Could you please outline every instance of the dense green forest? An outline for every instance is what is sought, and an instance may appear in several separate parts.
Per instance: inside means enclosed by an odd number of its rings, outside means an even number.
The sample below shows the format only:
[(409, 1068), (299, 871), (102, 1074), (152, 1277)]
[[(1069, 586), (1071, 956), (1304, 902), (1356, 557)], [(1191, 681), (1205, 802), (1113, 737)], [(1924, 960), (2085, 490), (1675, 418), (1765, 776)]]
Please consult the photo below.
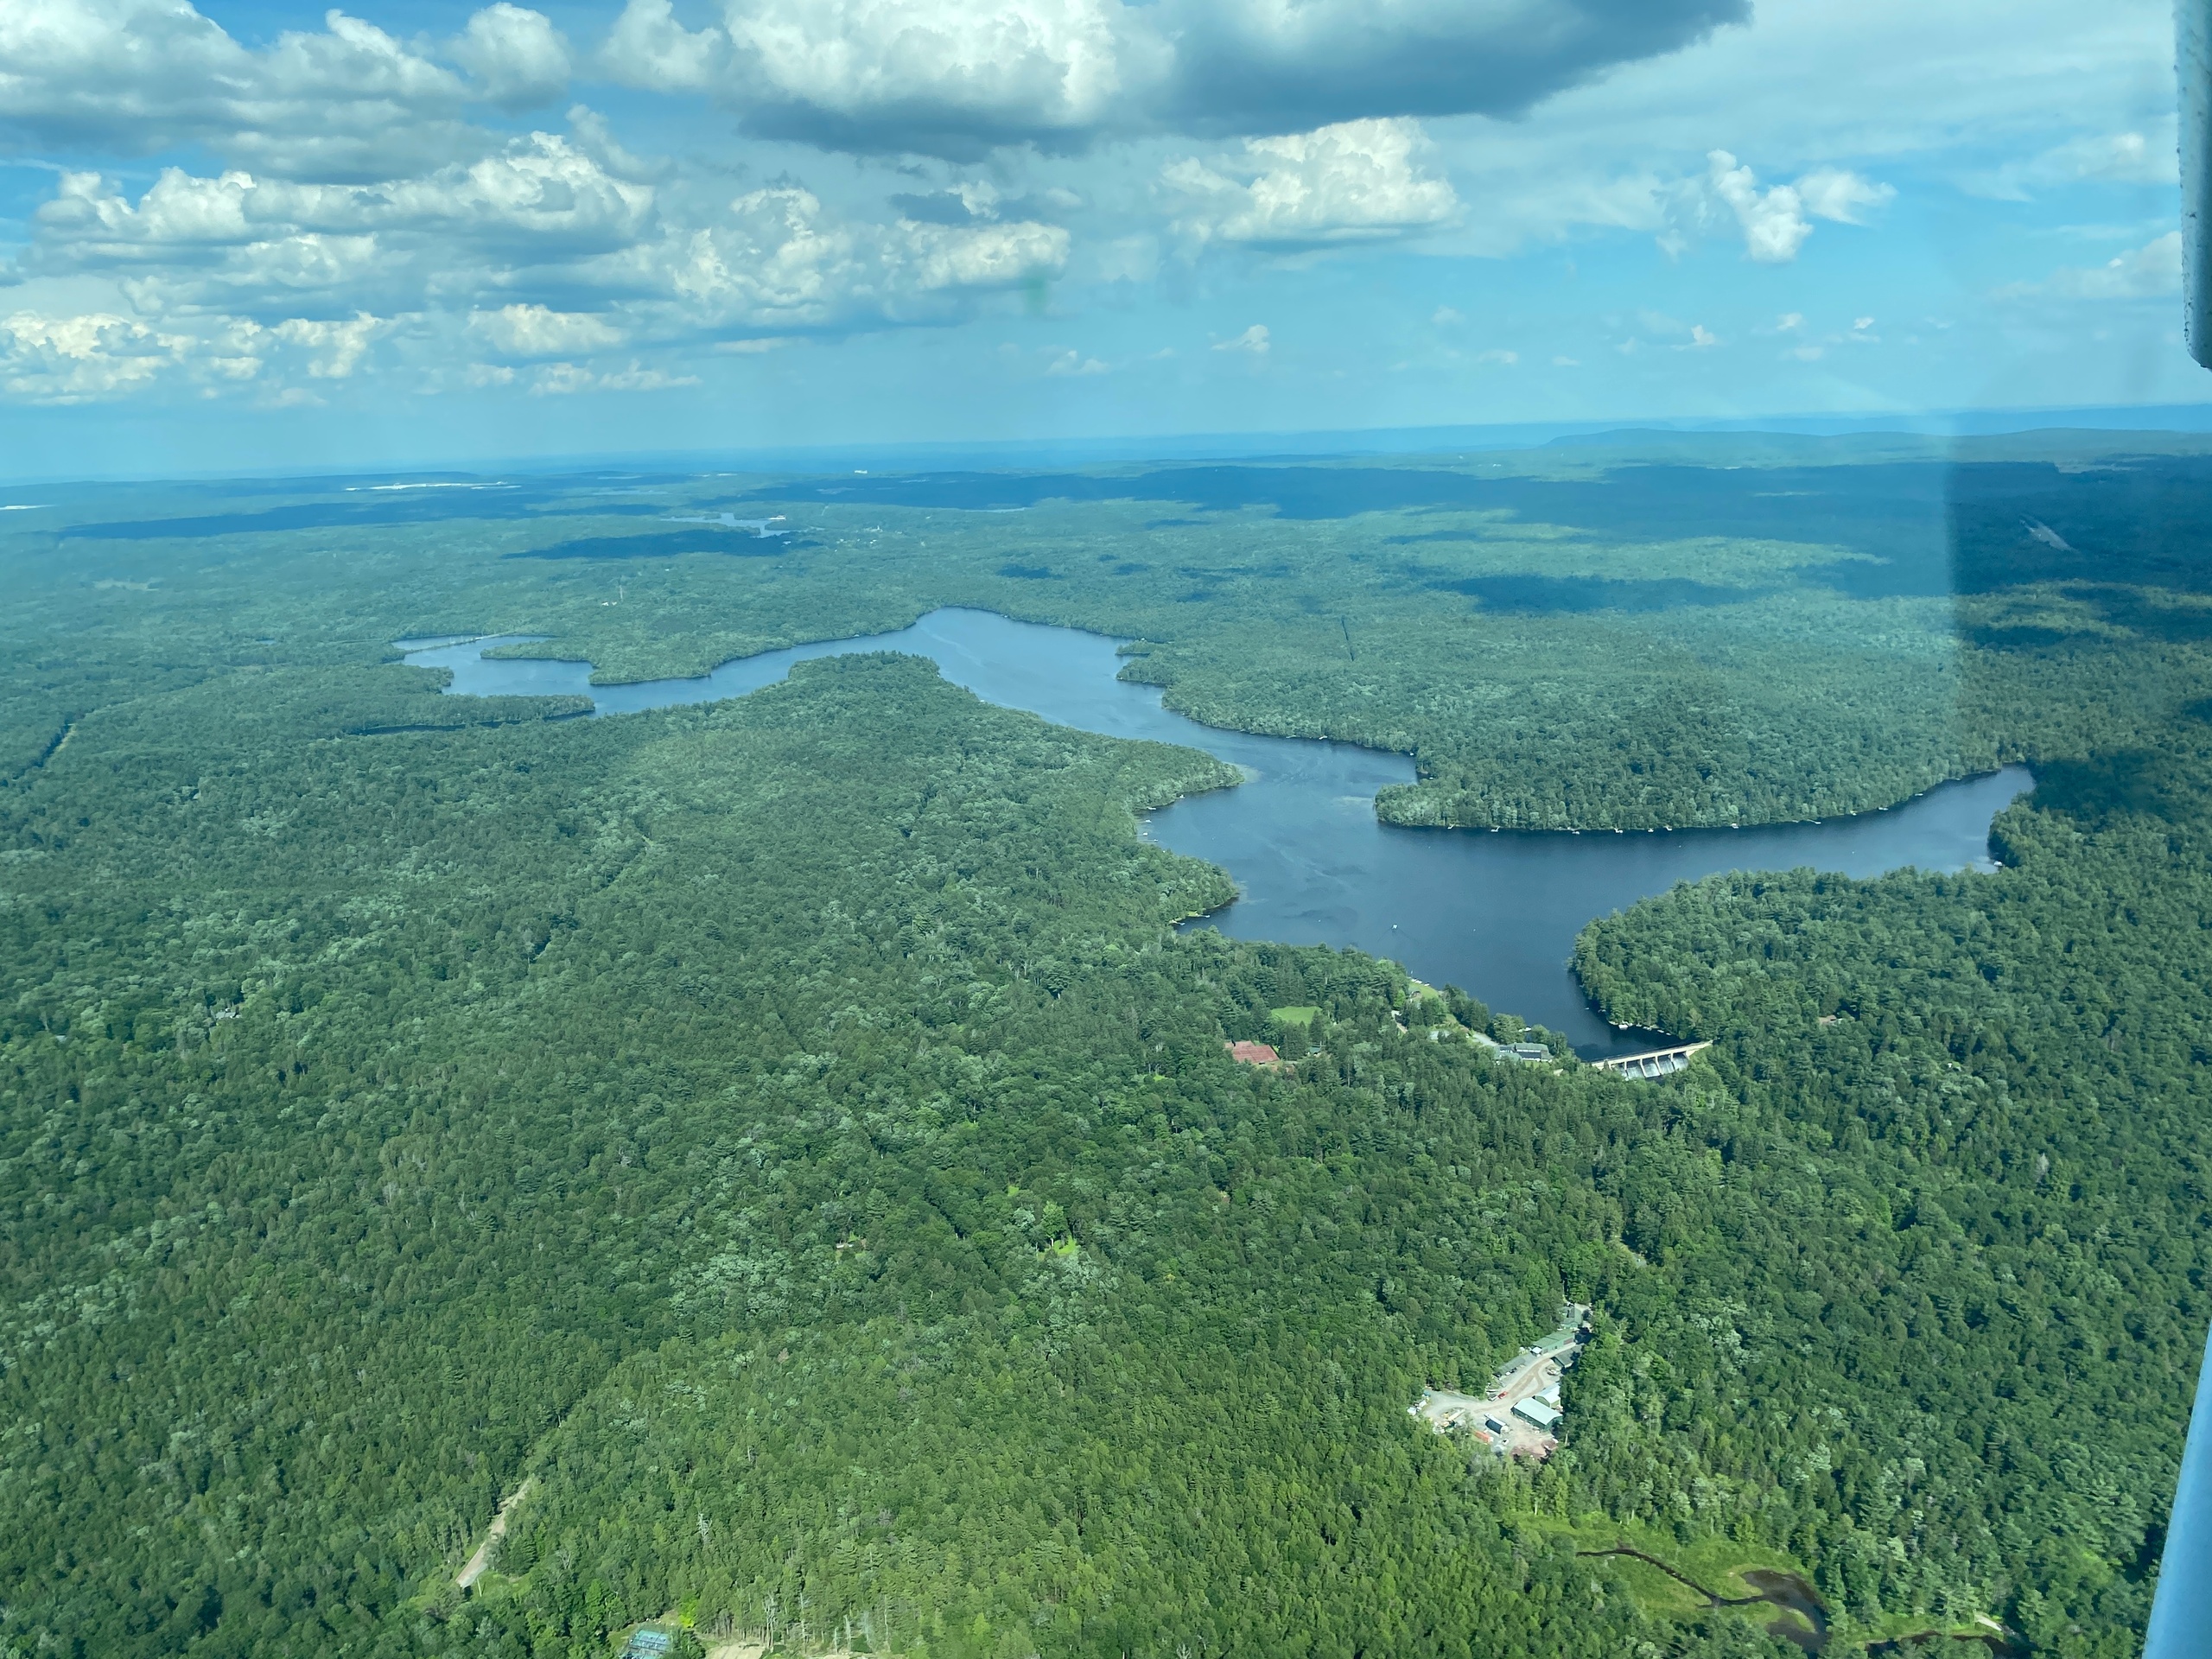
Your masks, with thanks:
[[(83, 534), (10, 526), (0, 853), (0, 1650), (95, 1654), (606, 1655), (636, 1622), (919, 1656), (1794, 1654), (1752, 1614), (1679, 1605), (1609, 1546), (1805, 1572), (1830, 1610), (1830, 1651), (1993, 1616), (2019, 1652), (2120, 1656), (2139, 1641), (2207, 1317), (2206, 940), (2212, 769), (2201, 553), (2137, 522), (2152, 499), (2184, 537), (2208, 505), (2188, 455), (2070, 471), (1996, 454), (1930, 485), (1923, 456), (1757, 455), (1823, 475), (1840, 512), (1791, 537), (1765, 494), (1708, 467), (1705, 537), (1693, 477), (1614, 503), (1615, 454), (1380, 468), (1261, 505), (1248, 479), (1061, 480), (1017, 514), (817, 494), (780, 480), (568, 480), (466, 513), (379, 518), (334, 490), (49, 492)], [(1445, 1015), (1387, 962), (1173, 931), (1227, 883), (1137, 839), (1135, 810), (1232, 779), (1203, 754), (1081, 735), (977, 702), (909, 658), (825, 660), (741, 701), (589, 721), (557, 700), (450, 699), (388, 651), (404, 634), (531, 631), (626, 677), (891, 624), (950, 601), (1123, 632), (1180, 707), (1262, 729), (1404, 735), (1431, 781), (1504, 822), (1771, 816), (1881, 802), (2000, 755), (2032, 760), (2040, 788), (2000, 822), (1995, 875), (1719, 878), (1593, 925), (1577, 965), (1608, 1014), (1715, 1044), (1665, 1083), (1511, 1062), (1427, 1034)], [(1476, 1386), (1573, 1297), (1597, 1309), (1560, 1452), (1532, 1472), (1408, 1418), (1424, 1384)], [(666, 535), (670, 505), (792, 524), (791, 541), (708, 524), (711, 550), (608, 559), (607, 539)], [(1294, 1072), (1236, 1066), (1224, 1039), (1280, 1037), (1283, 1007), (1319, 1009)], [(1934, 536), (1942, 582), (1857, 597), (1848, 584)], [(501, 1498), (529, 1481), (486, 1576), (455, 1585)]]
[[(523, 650), (588, 659), (611, 682), (695, 673), (763, 648), (898, 628), (941, 604), (969, 605), (1135, 640), (1129, 675), (1164, 685), (1169, 705), (1209, 722), (1272, 734), (1340, 738), (1414, 754), (1423, 781), (1385, 792), (1380, 810), (1394, 822), (1546, 829), (1721, 825), (1823, 817), (1891, 804), (1943, 779), (2083, 741), (2074, 686), (2024, 683), (2044, 666), (2004, 652), (1962, 657), (1960, 603), (1977, 607), (1965, 638), (2107, 626), (2082, 581), (2143, 596), (2194, 592), (2193, 577), (2139, 526), (2167, 524), (2182, 543), (2200, 532), (2212, 466), (2201, 441), (2083, 434), (1942, 456), (1924, 443), (1676, 438), (1657, 453), (1590, 446), (1381, 465), (1127, 468), (1108, 474), (768, 480), (629, 474), (385, 494), (270, 485), (258, 498), (173, 486), (48, 497), (39, 524), (6, 526), (99, 603), (101, 631), (175, 626), (180, 606), (196, 612), (232, 664), (273, 658), (356, 663), (371, 613), (409, 635), (528, 631), (548, 638)], [(2158, 655), (2107, 663), (2094, 698), (2097, 730), (2139, 735), (2159, 727), (2202, 618), (2162, 619)], [(73, 705), (63, 688), (82, 667), (30, 676), (5, 728), (15, 754), (34, 754)], [(2092, 464), (2113, 450), (2137, 457), (2121, 469)]]

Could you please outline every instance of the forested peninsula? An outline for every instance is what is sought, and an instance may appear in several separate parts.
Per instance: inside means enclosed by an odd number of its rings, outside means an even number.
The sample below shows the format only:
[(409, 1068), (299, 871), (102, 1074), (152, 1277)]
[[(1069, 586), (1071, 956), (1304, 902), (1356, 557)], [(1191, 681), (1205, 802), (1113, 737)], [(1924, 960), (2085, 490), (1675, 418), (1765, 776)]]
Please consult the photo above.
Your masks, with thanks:
[[(647, 1622), (683, 1650), (870, 1651), (935, 1659), (1245, 1655), (1796, 1655), (1812, 1627), (1692, 1594), (1624, 1545), (1738, 1597), (1746, 1568), (1803, 1574), (1835, 1655), (1924, 1632), (2084, 1659), (2138, 1648), (2207, 1319), (2212, 696), (2212, 462), (2181, 444), (2101, 435), (1933, 454), (1906, 442), (1589, 448), (1407, 463), (880, 480), (575, 477), (368, 499), (327, 484), (55, 488), (0, 529), (0, 1651), (130, 1655), (607, 1656)], [(1356, 953), (1239, 943), (1172, 925), (1234, 896), (1223, 874), (1144, 843), (1138, 812), (1236, 778), (1198, 752), (1090, 736), (982, 703), (909, 656), (823, 660), (741, 700), (587, 721), (570, 700), (452, 698), (391, 649), (403, 638), (508, 632), (628, 679), (898, 625), (946, 602), (1115, 632), (1173, 704), (1214, 722), (1405, 749), (1424, 778), (1380, 809), (1402, 823), (1602, 829), (1758, 822), (1887, 805), (1942, 778), (2023, 760), (2039, 786), (1998, 823), (1994, 874), (1720, 876), (1592, 923), (1576, 969), (1606, 1015), (1713, 1046), (1657, 1082), (1438, 1039), (1492, 1014)], [(1556, 1452), (1522, 1465), (1408, 1415), (1424, 1387), (1477, 1390), (1567, 1302), (1592, 1307)], [(1293, 1065), (1240, 1065), (1227, 1042), (1279, 1043)], [(481, 1574), (461, 1573), (513, 1494)]]

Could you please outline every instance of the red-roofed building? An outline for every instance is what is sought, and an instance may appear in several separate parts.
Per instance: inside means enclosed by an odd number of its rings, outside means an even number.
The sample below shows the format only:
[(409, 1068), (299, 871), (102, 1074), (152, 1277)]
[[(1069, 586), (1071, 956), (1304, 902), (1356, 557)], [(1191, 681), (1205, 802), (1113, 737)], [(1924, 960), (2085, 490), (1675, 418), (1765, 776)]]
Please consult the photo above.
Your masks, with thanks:
[(1271, 1066), (1281, 1064), (1277, 1051), (1267, 1044), (1250, 1041), (1238, 1041), (1225, 1045), (1235, 1059), (1244, 1064), (1264, 1066)]

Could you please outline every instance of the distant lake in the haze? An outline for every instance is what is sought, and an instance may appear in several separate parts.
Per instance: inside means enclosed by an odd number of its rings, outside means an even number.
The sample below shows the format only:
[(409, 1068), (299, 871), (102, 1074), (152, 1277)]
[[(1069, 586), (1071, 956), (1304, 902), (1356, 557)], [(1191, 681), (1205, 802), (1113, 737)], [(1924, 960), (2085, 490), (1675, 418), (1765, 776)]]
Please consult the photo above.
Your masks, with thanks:
[(411, 663), (453, 671), (452, 693), (480, 696), (573, 694), (592, 697), (600, 715), (733, 698), (781, 680), (798, 660), (892, 650), (933, 658), (945, 677), (987, 701), (1087, 732), (1199, 747), (1247, 771), (1244, 785), (1179, 802), (1147, 816), (1142, 832), (1157, 845), (1224, 867), (1243, 897), (1204, 922), (1236, 938), (1353, 947), (1397, 961), (1426, 982), (1456, 984), (1495, 1007), (1561, 1032), (1589, 1058), (1651, 1046), (1648, 1037), (1613, 1030), (1589, 1007), (1567, 966), (1575, 937), (1588, 922), (1682, 881), (1729, 870), (1811, 867), (1865, 879), (1910, 865), (1935, 872), (1987, 868), (1992, 818), (2034, 784), (2023, 767), (1942, 785), (1886, 811), (1812, 823), (1624, 835), (1413, 830), (1378, 823), (1371, 803), (1381, 786), (1414, 780), (1409, 758), (1347, 744), (1257, 736), (1208, 727), (1163, 709), (1160, 690), (1120, 681), (1116, 640), (1078, 631), (1018, 622), (986, 612), (944, 608), (897, 632), (772, 652), (727, 664), (702, 677), (594, 687), (587, 663), (485, 658), (483, 652), (516, 639), (402, 643)]

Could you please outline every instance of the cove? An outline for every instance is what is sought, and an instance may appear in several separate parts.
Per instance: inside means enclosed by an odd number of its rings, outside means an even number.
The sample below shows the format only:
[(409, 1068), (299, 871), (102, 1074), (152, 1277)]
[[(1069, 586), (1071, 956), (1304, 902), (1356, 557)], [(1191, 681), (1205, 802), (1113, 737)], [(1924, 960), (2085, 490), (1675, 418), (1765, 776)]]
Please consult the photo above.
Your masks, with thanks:
[(1564, 1033), (1587, 1059), (1652, 1047), (1649, 1034), (1616, 1031), (1590, 1008), (1567, 965), (1575, 937), (1588, 922), (1686, 880), (1733, 869), (1818, 868), (1864, 879), (1909, 866), (1936, 872), (1987, 868), (1991, 819), (2034, 784), (2023, 767), (1944, 785), (1888, 810), (1817, 823), (1653, 834), (1510, 833), (1408, 829), (1379, 823), (1371, 803), (1381, 786), (1414, 780), (1409, 758), (1343, 743), (1262, 736), (1207, 727), (1163, 708), (1160, 690), (1119, 680), (1119, 641), (1103, 636), (947, 607), (897, 632), (775, 651), (725, 664), (705, 677), (594, 687), (588, 663), (484, 656), (524, 637), (397, 642), (410, 663), (450, 670), (455, 695), (583, 695), (600, 715), (736, 697), (783, 679), (795, 662), (856, 652), (896, 651), (933, 658), (944, 677), (984, 700), (1088, 732), (1199, 747), (1244, 770), (1243, 786), (1180, 801), (1147, 816), (1141, 831), (1156, 845), (1224, 867), (1239, 886), (1238, 901), (1198, 923), (1240, 938), (1353, 948), (1395, 960), (1428, 982), (1457, 984), (1484, 1001)]

